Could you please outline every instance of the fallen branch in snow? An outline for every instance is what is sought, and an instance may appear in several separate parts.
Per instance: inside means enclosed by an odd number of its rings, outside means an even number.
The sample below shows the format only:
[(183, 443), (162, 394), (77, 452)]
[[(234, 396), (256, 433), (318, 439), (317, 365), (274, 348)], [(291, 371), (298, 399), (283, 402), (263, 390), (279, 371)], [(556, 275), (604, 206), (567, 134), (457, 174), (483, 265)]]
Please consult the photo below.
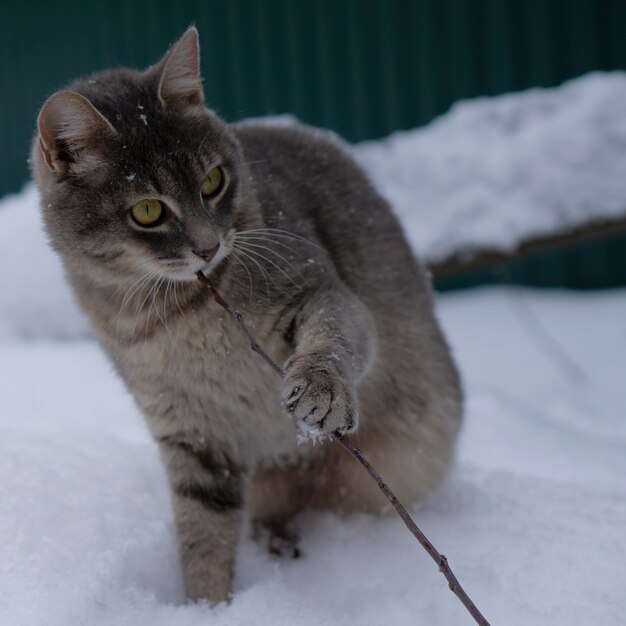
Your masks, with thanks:
[[(490, 626), (487, 621), (467, 594), (450, 568), (446, 557), (438, 551), (419, 528), (406, 509), (401, 503), (373, 466), (367, 461), (360, 449), (356, 448), (342, 435), (337, 432), (330, 436), (335, 440), (361, 464), (376, 483), (379, 488), (395, 509), (409, 530), (439, 567), (439, 571), (443, 574), (447, 581), (450, 589), (459, 599), (479, 626)], [(233, 309), (222, 297), (207, 277), (200, 270), (196, 276), (211, 292), (216, 302), (225, 309), (249, 340), (251, 349), (259, 354), (281, 378), (285, 378), (285, 372), (262, 348), (246, 324), (240, 312)]]

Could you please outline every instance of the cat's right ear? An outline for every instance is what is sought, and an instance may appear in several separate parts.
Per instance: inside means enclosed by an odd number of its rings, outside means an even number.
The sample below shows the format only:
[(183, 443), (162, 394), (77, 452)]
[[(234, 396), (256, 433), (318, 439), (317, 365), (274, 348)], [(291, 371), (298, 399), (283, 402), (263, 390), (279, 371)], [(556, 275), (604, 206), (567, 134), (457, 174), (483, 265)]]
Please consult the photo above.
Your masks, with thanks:
[(39, 144), (44, 160), (50, 169), (59, 173), (67, 174), (73, 171), (92, 169), (98, 167), (99, 160), (94, 149), (105, 137), (115, 137), (117, 132), (111, 124), (91, 103), (87, 98), (75, 92), (64, 90), (53, 94), (44, 104), (38, 118)]
[(185, 105), (197, 106), (204, 104), (204, 96), (200, 71), (200, 61), (199, 38), (197, 29), (192, 25), (172, 47), (156, 67), (160, 73), (158, 89), (158, 97), (164, 107), (173, 104), (181, 103)]

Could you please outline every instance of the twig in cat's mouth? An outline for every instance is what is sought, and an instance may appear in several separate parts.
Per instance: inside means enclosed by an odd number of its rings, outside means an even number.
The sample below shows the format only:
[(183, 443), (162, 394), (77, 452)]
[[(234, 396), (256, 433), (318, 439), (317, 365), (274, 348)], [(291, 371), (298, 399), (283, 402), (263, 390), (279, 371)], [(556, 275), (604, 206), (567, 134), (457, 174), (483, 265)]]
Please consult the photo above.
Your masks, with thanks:
[(196, 274), (199, 280), (208, 287), (217, 303), (224, 308), (237, 324), (244, 333), (250, 342), (251, 349), (259, 354), (281, 378), (285, 378), (285, 371), (272, 360), (259, 344), (254, 336), (245, 323), (242, 314), (231, 308), (229, 304), (224, 300), (214, 287), (208, 278), (199, 270)]
[[(335, 440), (361, 464), (376, 483), (380, 490), (389, 501), (410, 531), (438, 566), (439, 570), (447, 580), (449, 588), (459, 599), (479, 626), (490, 626), (487, 621), (467, 594), (450, 568), (446, 557), (438, 551), (419, 528), (406, 509), (401, 503), (373, 466), (369, 463), (361, 451), (346, 439), (344, 435), (336, 431), (331, 437)], [(240, 312), (234, 309), (223, 299), (210, 280), (199, 270), (196, 276), (211, 292), (215, 300), (235, 321), (250, 342), (251, 349), (259, 354), (265, 361), (281, 378), (285, 378), (285, 372), (263, 349), (252, 332), (247, 326)]]

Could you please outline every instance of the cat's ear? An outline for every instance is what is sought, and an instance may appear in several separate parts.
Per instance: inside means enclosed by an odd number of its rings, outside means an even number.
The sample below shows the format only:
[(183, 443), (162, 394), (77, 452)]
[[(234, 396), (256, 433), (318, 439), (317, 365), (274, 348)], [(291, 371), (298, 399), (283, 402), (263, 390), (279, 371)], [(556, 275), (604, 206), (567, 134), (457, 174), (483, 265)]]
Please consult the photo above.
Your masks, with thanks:
[(202, 105), (204, 101), (204, 96), (200, 71), (199, 41), (198, 32), (192, 25), (172, 47), (158, 66), (162, 68), (159, 82), (158, 97), (165, 108), (170, 104), (181, 103), (191, 105)]
[(97, 167), (94, 148), (106, 137), (115, 137), (118, 133), (111, 124), (91, 103), (87, 98), (75, 92), (64, 90), (53, 94), (45, 103), (38, 117), (39, 145), (46, 163), (51, 170), (67, 174), (70, 170)]

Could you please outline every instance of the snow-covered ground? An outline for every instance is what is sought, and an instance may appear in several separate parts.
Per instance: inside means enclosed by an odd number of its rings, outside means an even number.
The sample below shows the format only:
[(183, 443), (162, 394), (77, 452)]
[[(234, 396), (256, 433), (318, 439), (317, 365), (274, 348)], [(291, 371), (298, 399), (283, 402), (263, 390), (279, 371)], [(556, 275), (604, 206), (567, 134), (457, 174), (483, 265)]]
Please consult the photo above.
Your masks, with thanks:
[[(0, 624), (12, 626), (167, 626), (272, 624), (290, 626), (399, 625), (458, 626), (472, 622), (430, 560), (398, 519), (310, 513), (301, 518), (304, 557), (295, 561), (274, 560), (244, 533), (231, 605), (214, 608), (184, 603), (167, 490), (156, 452), (137, 411), (73, 305), (56, 258), (49, 252), (39, 225), (34, 189), (0, 201), (0, 437)], [(417, 522), (449, 560), (459, 578), (493, 625), (620, 626), (626, 623), (626, 385), (626, 290), (581, 294), (495, 288), (440, 296), (437, 308), (463, 372), (468, 405), (456, 469), (445, 485), (416, 512)], [(392, 199), (414, 245), (433, 261), (446, 246), (446, 231), (456, 247), (489, 241), (507, 247), (511, 241), (508, 223), (517, 238), (566, 222), (612, 214), (626, 200), (626, 179), (601, 146), (626, 149), (626, 122), (616, 114), (626, 95), (626, 76), (614, 74), (584, 78), (552, 92), (540, 91), (459, 105), (446, 117), (423, 130), (404, 134), (375, 146), (360, 146), (362, 159), (374, 164), (379, 183)], [(476, 169), (460, 173), (471, 160), (470, 129), (478, 119), (482, 125), (474, 140)], [(583, 155), (594, 175), (580, 181)], [(451, 170), (449, 196), (444, 183), (444, 171)], [(545, 198), (543, 212), (528, 204)]]
[[(39, 340), (4, 340), (0, 345), (0, 623), (12, 626), (152, 625), (157, 626), (277, 624), (287, 626), (408, 625), (448, 626), (472, 623), (433, 564), (397, 518), (354, 517), (343, 519), (331, 514), (307, 514), (301, 519), (304, 558), (277, 562), (246, 534), (240, 551), (233, 604), (214, 609), (184, 603), (167, 490), (159, 460), (135, 407), (93, 340)], [(540, 293), (500, 288), (439, 297), (439, 312), (461, 365), (469, 398), (457, 468), (446, 485), (415, 514), (420, 526), (449, 558), (459, 578), (494, 625), (624, 625), (626, 609), (626, 435), (624, 370), (626, 365), (626, 290), (599, 294)], [(544, 339), (528, 321), (538, 319), (582, 371), (552, 349), (546, 353)]]

